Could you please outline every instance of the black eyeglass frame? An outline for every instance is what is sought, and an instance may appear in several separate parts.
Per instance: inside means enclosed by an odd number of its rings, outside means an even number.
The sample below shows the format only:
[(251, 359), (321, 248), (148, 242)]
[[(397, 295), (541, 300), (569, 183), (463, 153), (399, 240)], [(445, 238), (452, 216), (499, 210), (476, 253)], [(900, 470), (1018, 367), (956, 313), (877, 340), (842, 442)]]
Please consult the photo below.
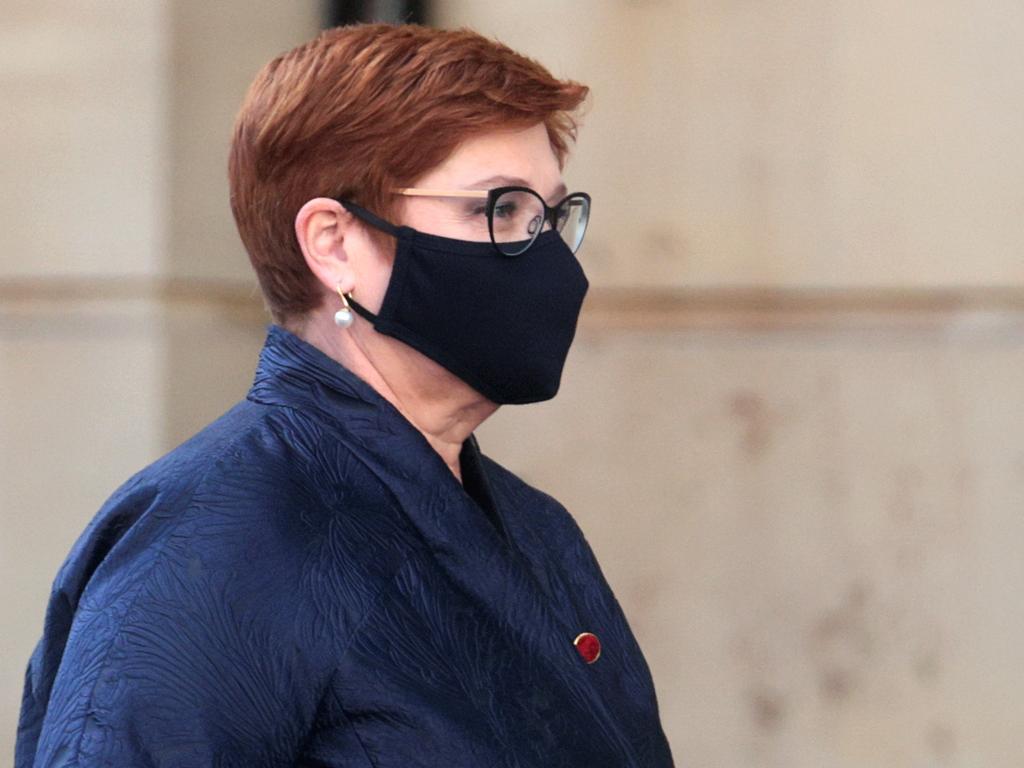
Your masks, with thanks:
[[(504, 186), (486, 190), (446, 190), (419, 188), (402, 188), (393, 190), (395, 194), (422, 197), (436, 197), (485, 199), (485, 213), (487, 217), (489, 234), (492, 244), (500, 255), (508, 257), (519, 257), (530, 248), (544, 229), (543, 223), (549, 223), (553, 229), (561, 232), (558, 222), (558, 211), (565, 205), (574, 200), (583, 202), (582, 229), (575, 244), (569, 246), (575, 255), (581, 245), (589, 222), (591, 199), (589, 194), (582, 192), (569, 193), (553, 206), (548, 206), (541, 195), (533, 188), (522, 186)], [(540, 203), (544, 209), (543, 222), (528, 240), (512, 241), (503, 245), (523, 244), (520, 249), (512, 252), (503, 249), (496, 238), (494, 230), (494, 212), (498, 201), (505, 193), (522, 192), (532, 194)]]
[[(572, 200), (584, 200), (584, 209), (582, 215), (582, 229), (575, 244), (569, 246), (575, 255), (581, 245), (589, 222), (591, 199), (588, 193), (580, 192), (569, 193), (553, 206), (548, 206), (540, 194), (531, 188), (523, 186), (505, 186), (488, 190), (486, 209), (489, 229), (492, 243), (502, 255), (513, 257), (522, 255), (530, 248), (544, 229), (543, 223), (550, 224), (552, 229), (561, 232), (562, 228), (558, 226), (558, 214), (560, 209)], [(522, 192), (532, 194), (540, 203), (544, 211), (542, 225), (536, 229), (530, 240), (526, 241), (522, 249), (514, 252), (503, 250), (497, 241), (494, 231), (494, 211), (499, 199), (504, 195), (511, 192)]]

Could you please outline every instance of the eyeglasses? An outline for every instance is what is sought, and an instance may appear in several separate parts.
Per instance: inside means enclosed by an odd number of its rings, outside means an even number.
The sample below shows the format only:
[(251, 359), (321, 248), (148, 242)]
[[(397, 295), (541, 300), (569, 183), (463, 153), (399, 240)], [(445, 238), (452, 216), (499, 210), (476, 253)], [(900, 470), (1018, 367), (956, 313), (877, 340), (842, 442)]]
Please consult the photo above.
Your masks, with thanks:
[(553, 206), (548, 206), (539, 193), (527, 187), (517, 186), (506, 186), (487, 190), (445, 190), (414, 188), (403, 188), (394, 190), (396, 194), (425, 197), (464, 198), (483, 202), (479, 214), (486, 214), (489, 233), (495, 248), (504, 256), (519, 256), (530, 248), (542, 231), (553, 229), (559, 232), (574, 254), (579, 248), (588, 224), (591, 199), (588, 194), (580, 192), (571, 193)]

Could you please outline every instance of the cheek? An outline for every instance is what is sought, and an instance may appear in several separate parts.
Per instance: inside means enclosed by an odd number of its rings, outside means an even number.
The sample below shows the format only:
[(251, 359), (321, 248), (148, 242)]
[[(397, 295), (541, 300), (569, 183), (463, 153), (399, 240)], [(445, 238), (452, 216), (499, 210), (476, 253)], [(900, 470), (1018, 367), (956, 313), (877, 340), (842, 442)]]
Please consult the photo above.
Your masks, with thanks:
[(375, 245), (367, 251), (365, 262), (361, 265), (359, 281), (354, 294), (357, 300), (373, 312), (378, 313), (382, 303), (392, 274), (394, 259), (394, 245)]
[(481, 204), (469, 204), (464, 201), (449, 199), (423, 199), (406, 205), (404, 216), (401, 220), (403, 224), (424, 233), (468, 241), (485, 241), (489, 239), (486, 216), (475, 211)]

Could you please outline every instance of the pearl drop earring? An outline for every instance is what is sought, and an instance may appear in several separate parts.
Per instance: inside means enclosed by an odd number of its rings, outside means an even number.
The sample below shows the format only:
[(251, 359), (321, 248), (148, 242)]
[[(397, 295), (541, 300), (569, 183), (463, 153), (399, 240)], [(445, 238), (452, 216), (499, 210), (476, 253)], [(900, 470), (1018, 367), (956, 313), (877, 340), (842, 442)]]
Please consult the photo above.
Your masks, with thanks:
[(339, 284), (337, 291), (344, 307), (335, 313), (334, 320), (335, 324), (342, 328), (347, 328), (351, 326), (354, 320), (354, 316), (350, 306)]

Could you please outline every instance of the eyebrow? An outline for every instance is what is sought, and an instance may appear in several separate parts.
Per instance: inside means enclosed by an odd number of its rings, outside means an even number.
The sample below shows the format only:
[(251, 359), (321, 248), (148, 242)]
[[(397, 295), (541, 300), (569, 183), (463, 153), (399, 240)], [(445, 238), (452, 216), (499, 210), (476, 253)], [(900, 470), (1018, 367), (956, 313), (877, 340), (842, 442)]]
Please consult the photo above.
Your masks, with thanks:
[[(532, 188), (528, 181), (519, 177), (514, 177), (502, 175), (496, 175), (491, 177), (480, 180), (468, 186), (471, 188), (480, 188), (487, 189), (497, 186), (520, 186)], [(567, 196), (568, 190), (564, 182), (560, 182), (547, 199), (548, 202), (556, 202)]]

